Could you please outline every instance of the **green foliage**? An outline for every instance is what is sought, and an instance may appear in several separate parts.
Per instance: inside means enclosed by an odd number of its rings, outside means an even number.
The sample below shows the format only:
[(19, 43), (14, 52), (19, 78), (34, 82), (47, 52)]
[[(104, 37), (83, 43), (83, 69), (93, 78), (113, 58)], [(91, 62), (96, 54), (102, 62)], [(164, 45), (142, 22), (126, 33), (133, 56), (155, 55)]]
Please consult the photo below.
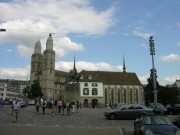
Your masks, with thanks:
[(30, 93), (30, 86), (26, 86), (23, 90), (23, 95), (26, 96)]
[(169, 87), (165, 86), (167, 87), (161, 86), (160, 86), (158, 90), (159, 90), (158, 95), (158, 101), (166, 105), (169, 104), (179, 103), (180, 100), (179, 99), (180, 92), (177, 87)]
[(31, 98), (36, 98), (44, 96), (43, 95), (39, 82), (40, 81), (35, 80), (31, 86), (30, 92), (28, 93), (28, 97)]
[[(178, 103), (180, 102), (180, 89), (176, 88), (178, 87), (171, 87), (158, 85), (160, 84), (156, 81), (156, 88), (158, 92), (157, 95), (157, 102), (159, 102), (165, 105), (169, 104)], [(150, 102), (154, 102), (153, 83), (153, 73), (151, 69), (151, 73), (149, 78), (148, 79), (148, 84), (144, 87), (145, 101), (146, 103)], [(155, 78), (157, 78), (157, 76), (155, 73)]]

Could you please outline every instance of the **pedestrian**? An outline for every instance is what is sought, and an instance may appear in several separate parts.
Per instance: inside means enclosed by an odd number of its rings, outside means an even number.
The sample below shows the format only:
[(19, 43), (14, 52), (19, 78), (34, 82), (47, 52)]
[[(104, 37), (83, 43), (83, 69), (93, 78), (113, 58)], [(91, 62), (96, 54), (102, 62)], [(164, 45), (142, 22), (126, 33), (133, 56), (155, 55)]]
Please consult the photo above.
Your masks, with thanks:
[(3, 107), (4, 101), (2, 97), (0, 99), (0, 107), (4, 108)]
[(37, 115), (39, 113), (40, 101), (40, 99), (36, 99), (35, 102), (36, 109)]
[(74, 113), (75, 109), (75, 104), (74, 99), (71, 103), (72, 109), (72, 113)]
[(64, 111), (66, 107), (66, 105), (63, 99), (62, 102), (61, 115), (65, 116), (64, 115)]
[(13, 121), (17, 122), (18, 118), (18, 113), (20, 106), (18, 102), (16, 100), (15, 103), (13, 105)]
[(92, 101), (93, 110), (94, 109), (96, 104), (94, 98)]
[(55, 114), (57, 111), (57, 100), (55, 100), (54, 102)]
[(43, 99), (42, 106), (42, 110), (44, 115), (45, 114), (45, 110), (47, 103), (45, 99)]
[(71, 115), (70, 112), (71, 105), (68, 100), (66, 104), (67, 112), (67, 116), (70, 115)]
[(55, 116), (55, 110), (54, 105), (52, 105), (51, 110), (52, 117), (53, 116)]
[(79, 109), (80, 105), (78, 100), (76, 103), (76, 109), (78, 113), (79, 111)]
[(59, 99), (57, 102), (58, 110), (59, 115), (60, 114), (62, 106), (62, 101)]
[(15, 97), (12, 101), (12, 105), (11, 106), (12, 110), (11, 115), (13, 115), (14, 111), (14, 105), (16, 101)]

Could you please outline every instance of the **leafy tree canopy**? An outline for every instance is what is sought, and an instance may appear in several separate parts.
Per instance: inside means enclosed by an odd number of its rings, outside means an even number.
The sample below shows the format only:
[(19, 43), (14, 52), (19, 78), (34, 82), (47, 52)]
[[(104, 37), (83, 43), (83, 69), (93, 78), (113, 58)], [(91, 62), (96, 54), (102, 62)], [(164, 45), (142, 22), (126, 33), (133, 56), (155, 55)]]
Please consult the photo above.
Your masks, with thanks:
[(43, 95), (39, 82), (40, 81), (35, 80), (32, 85), (31, 84), (30, 90), (28, 94), (29, 99), (30, 98), (33, 98), (42, 97)]

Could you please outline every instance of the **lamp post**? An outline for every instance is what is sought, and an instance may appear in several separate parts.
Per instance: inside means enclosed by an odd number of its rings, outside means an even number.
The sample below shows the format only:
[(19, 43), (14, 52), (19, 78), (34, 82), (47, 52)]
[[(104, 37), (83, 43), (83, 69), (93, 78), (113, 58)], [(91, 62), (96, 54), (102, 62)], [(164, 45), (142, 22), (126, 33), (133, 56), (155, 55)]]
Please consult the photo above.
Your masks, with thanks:
[(6, 29), (0, 29), (0, 32), (6, 32)]
[(156, 86), (156, 77), (155, 72), (154, 59), (155, 52), (154, 43), (153, 36), (151, 36), (149, 40), (150, 51), (150, 55), (152, 55), (152, 63), (153, 77), (153, 87), (154, 91), (153, 89), (154, 97), (154, 102), (156, 105), (157, 101), (157, 94), (158, 92)]

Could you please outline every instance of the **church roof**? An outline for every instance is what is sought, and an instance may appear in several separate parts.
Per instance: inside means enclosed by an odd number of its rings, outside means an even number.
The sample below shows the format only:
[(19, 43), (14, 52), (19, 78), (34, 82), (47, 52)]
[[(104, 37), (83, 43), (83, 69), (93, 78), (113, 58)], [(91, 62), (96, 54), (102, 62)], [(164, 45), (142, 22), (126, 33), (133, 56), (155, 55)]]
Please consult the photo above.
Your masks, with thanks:
[[(136, 74), (137, 73), (123, 72), (118, 72), (102, 71), (87, 71), (83, 70), (80, 72), (80, 76), (81, 75), (83, 79), (80, 79), (80, 81), (85, 81), (87, 82), (88, 80), (92, 82), (93, 81), (100, 81), (104, 83), (104, 84), (115, 85), (142, 85)], [(90, 75), (92, 79), (88, 79), (88, 78)]]
[(66, 77), (68, 74), (68, 72), (63, 71), (55, 70), (55, 76)]

